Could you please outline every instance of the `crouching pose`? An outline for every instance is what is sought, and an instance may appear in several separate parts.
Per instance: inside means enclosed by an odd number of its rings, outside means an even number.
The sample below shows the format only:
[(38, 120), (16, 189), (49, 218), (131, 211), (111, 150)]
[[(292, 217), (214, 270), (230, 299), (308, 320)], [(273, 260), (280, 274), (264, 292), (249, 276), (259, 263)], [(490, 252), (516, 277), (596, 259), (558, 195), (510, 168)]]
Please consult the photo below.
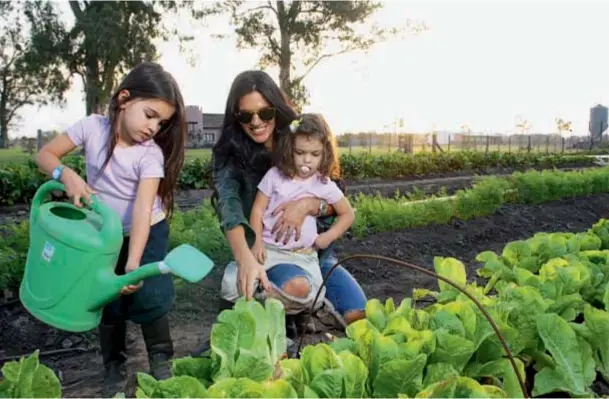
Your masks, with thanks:
[[(354, 219), (354, 213), (346, 197), (331, 178), (339, 177), (335, 143), (327, 124), (322, 116), (317, 114), (305, 114), (290, 125), (290, 133), (279, 137), (275, 154), (275, 165), (264, 176), (258, 186), (258, 190), (251, 212), (250, 223), (257, 237), (251, 252), (270, 278), (268, 282), (264, 282), (264, 297), (274, 297), (282, 301), (288, 315), (298, 314), (311, 308), (318, 292), (322, 287), (323, 279), (317, 250), (325, 249), (349, 229)], [(307, 215), (301, 228), (294, 235), (287, 234), (278, 241), (273, 230), (278, 217), (277, 208), (289, 202), (308, 197), (317, 198), (332, 206), (337, 214), (337, 220), (326, 232), (318, 233), (315, 216)], [(225, 273), (222, 289), (223, 298), (234, 302), (248, 287), (238, 287), (237, 266), (233, 263), (229, 265), (234, 271)], [(325, 297), (325, 287), (314, 306), (319, 309)]]

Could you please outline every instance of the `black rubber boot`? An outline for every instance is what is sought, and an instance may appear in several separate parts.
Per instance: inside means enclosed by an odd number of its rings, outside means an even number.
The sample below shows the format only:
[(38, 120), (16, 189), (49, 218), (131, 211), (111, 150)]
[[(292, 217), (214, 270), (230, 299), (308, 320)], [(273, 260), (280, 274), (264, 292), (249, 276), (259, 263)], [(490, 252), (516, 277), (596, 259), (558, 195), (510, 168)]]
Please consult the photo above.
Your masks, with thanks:
[(126, 324), (123, 320), (112, 324), (100, 324), (99, 329), (100, 345), (104, 368), (104, 380), (101, 397), (114, 397), (117, 393), (124, 392), (126, 380), (126, 343)]
[(285, 321), (286, 327), (286, 337), (291, 339), (295, 339), (298, 337), (300, 332), (298, 326), (299, 328), (297, 321), (297, 316), (295, 315), (286, 315)]
[(150, 369), (150, 373), (155, 379), (160, 380), (167, 379), (172, 377), (172, 370), (171, 359), (174, 354), (173, 343), (171, 337), (168, 317), (165, 315), (150, 323), (142, 324), (141, 327), (148, 354)]

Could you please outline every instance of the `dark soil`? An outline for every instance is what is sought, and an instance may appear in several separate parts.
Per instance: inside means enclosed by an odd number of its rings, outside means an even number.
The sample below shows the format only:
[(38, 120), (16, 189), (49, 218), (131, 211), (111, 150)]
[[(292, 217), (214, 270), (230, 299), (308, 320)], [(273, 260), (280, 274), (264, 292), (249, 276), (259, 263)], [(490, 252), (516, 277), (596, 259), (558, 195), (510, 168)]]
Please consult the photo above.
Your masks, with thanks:
[[(486, 250), (500, 251), (508, 241), (527, 238), (538, 232), (570, 231), (577, 232), (586, 230), (601, 217), (609, 217), (609, 193), (583, 198), (562, 200), (542, 205), (503, 206), (494, 215), (465, 222), (456, 220), (447, 225), (437, 225), (391, 233), (384, 233), (361, 239), (344, 240), (337, 246), (341, 257), (356, 254), (376, 254), (405, 260), (433, 270), (433, 256), (447, 256), (459, 258), (466, 266), (469, 278), (473, 279), (478, 265), (473, 258), (480, 252)], [(0, 357), (30, 353), (37, 348), (43, 351), (81, 347), (94, 350), (83, 353), (77, 352), (43, 356), (42, 361), (51, 367), (61, 376), (64, 386), (63, 397), (95, 397), (100, 395), (103, 375), (100, 355), (95, 350), (97, 343), (94, 332), (80, 335), (61, 333), (33, 320), (17, 303), (9, 306), (0, 307)], [(219, 305), (218, 292), (223, 266), (219, 265), (208, 277), (198, 285), (180, 285), (179, 298), (171, 316), (177, 357), (186, 356), (199, 345), (200, 340), (208, 335)], [(414, 287), (437, 289), (437, 281), (425, 275), (384, 262), (365, 260), (353, 260), (346, 266), (360, 282), (369, 297), (383, 300), (392, 296), (397, 303), (411, 294)], [(147, 370), (146, 353), (139, 329), (130, 324), (129, 365), (130, 373)], [(595, 383), (594, 388), (597, 393), (605, 396), (609, 391), (605, 384)], [(309, 337), (308, 341), (317, 340), (318, 337)]]

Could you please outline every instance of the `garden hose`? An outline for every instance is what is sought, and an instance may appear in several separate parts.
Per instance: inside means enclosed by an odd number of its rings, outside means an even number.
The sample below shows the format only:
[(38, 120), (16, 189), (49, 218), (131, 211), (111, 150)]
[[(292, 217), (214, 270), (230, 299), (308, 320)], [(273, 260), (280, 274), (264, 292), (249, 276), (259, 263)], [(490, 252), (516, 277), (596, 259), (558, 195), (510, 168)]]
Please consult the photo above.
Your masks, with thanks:
[[(322, 291), (331, 275), (337, 267), (341, 264), (354, 259), (371, 259), (380, 260), (406, 267), (423, 273), (443, 281), (452, 286), (467, 296), (480, 310), (491, 325), (494, 331), (501, 343), (504, 349), (513, 369), (525, 398), (530, 398), (527, 392), (526, 386), (523, 378), (519, 372), (513, 356), (505, 339), (493, 319), (484, 308), (484, 306), (472, 295), (448, 278), (440, 275), (432, 271), (408, 262), (380, 255), (356, 254), (345, 257), (338, 261), (329, 271), (316, 295), (306, 321), (305, 326), (309, 323), (313, 313), (315, 304), (316, 304)], [(300, 338), (296, 353), (299, 354), (303, 345), (305, 334), (302, 334)]]

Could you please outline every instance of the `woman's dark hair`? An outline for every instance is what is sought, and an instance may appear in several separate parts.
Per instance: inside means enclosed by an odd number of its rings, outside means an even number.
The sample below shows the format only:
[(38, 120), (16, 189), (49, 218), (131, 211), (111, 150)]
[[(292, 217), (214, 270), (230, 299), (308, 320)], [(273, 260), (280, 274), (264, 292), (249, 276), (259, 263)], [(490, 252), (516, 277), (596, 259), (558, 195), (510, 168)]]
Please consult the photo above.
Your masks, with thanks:
[(317, 171), (327, 179), (340, 179), (340, 167), (336, 140), (329, 127), (324, 117), (320, 114), (306, 113), (296, 120), (290, 134), (283, 135), (278, 138), (277, 146), (274, 151), (275, 165), (283, 174), (289, 177), (294, 177), (297, 173), (294, 161), (294, 148), (296, 137), (303, 136), (312, 139), (320, 140), (323, 146), (323, 153), (321, 162)]
[(144, 62), (139, 64), (128, 73), (121, 82), (111, 98), (108, 108), (108, 116), (110, 121), (111, 131), (106, 159), (100, 171), (104, 170), (112, 155), (116, 146), (118, 137), (116, 129), (119, 107), (122, 103), (119, 97), (120, 91), (127, 90), (130, 97), (124, 101), (135, 99), (161, 99), (175, 106), (175, 112), (169, 120), (153, 138), (155, 142), (162, 150), (164, 157), (164, 176), (159, 185), (158, 194), (170, 219), (174, 208), (174, 191), (179, 173), (183, 166), (184, 162), (187, 127), (184, 102), (180, 89), (175, 79), (158, 64), (150, 62)]
[(274, 144), (278, 137), (289, 132), (289, 125), (298, 116), (286, 95), (266, 72), (255, 70), (248, 70), (237, 75), (230, 88), (225, 110), (222, 133), (213, 150), (216, 165), (223, 165), (231, 154), (235, 155), (242, 167), (258, 170), (262, 173), (269, 169), (271, 160), (270, 155), (263, 144), (254, 142), (243, 130), (236, 117), (240, 99), (244, 96), (255, 91), (259, 92), (268, 103), (275, 108), (275, 131), (273, 135)]

